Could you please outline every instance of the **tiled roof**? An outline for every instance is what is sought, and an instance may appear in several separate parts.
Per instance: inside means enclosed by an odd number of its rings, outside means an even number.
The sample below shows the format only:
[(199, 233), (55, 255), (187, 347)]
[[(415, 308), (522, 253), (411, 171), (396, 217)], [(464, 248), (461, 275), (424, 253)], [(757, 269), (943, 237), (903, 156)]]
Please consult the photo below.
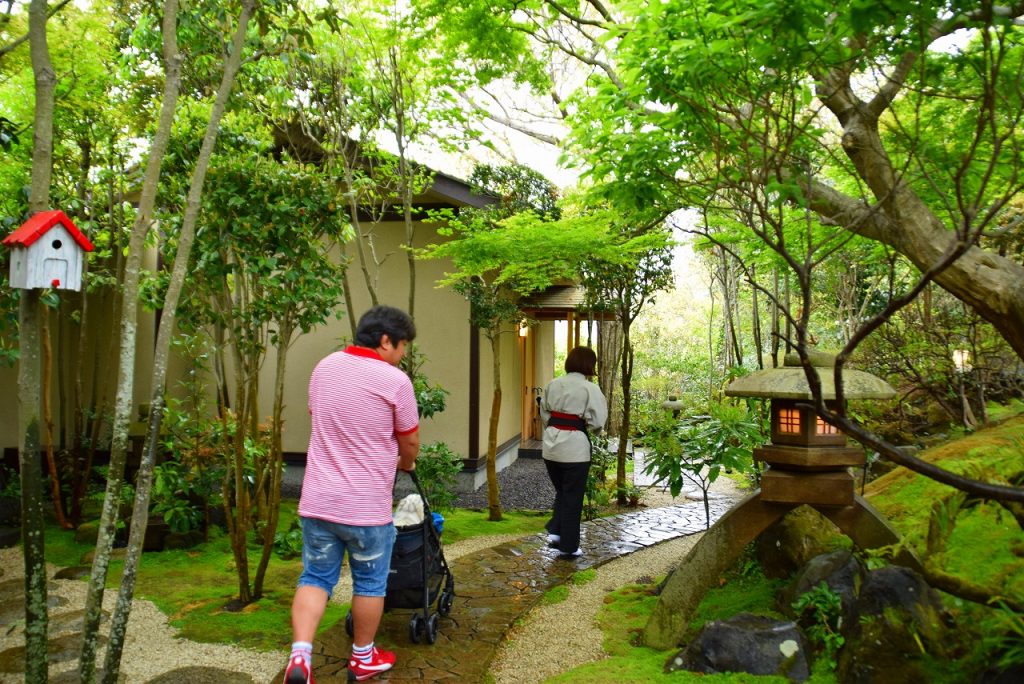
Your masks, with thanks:
[[(583, 287), (576, 285), (555, 285), (528, 296), (523, 300), (521, 307), (524, 312), (538, 319), (565, 318), (567, 313), (588, 312), (585, 300), (585, 291)], [(615, 318), (610, 314), (591, 314), (592, 318), (605, 319)]]

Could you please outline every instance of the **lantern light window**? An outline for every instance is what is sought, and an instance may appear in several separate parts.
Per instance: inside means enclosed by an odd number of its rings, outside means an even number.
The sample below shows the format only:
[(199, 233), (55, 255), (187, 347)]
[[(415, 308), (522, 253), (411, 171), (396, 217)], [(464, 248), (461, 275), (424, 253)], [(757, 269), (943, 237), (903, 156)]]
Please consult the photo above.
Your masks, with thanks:
[(800, 413), (798, 409), (792, 408), (780, 408), (778, 414), (778, 429), (780, 433), (795, 434), (800, 434), (801, 428)]
[(816, 432), (820, 435), (834, 435), (839, 434), (838, 429), (825, 421), (819, 416), (816, 421)]

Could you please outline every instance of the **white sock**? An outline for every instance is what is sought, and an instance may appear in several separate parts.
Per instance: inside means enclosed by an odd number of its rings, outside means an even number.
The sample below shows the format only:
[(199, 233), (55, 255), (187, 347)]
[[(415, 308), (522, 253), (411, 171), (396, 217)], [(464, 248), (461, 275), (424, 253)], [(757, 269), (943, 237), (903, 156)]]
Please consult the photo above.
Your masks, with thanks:
[(292, 651), (289, 660), (293, 659), (297, 656), (301, 656), (308, 668), (311, 662), (312, 643), (306, 642), (298, 641), (292, 643)]
[(352, 649), (352, 658), (360, 661), (365, 664), (371, 662), (374, 642), (370, 642), (370, 644), (365, 646), (356, 646), (353, 642)]

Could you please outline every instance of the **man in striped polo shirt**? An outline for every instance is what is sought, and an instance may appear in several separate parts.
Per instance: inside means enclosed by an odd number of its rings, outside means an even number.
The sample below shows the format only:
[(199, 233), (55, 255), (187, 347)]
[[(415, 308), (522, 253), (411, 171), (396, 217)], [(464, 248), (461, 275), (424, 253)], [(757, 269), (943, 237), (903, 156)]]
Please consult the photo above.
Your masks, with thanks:
[(292, 605), (293, 646), (285, 676), (286, 684), (314, 683), (311, 665), (312, 642), (327, 603), (338, 580), (343, 557), (347, 549), (353, 584), (352, 602), (353, 632), (352, 656), (348, 664), (350, 680), (363, 681), (392, 668), (396, 655), (375, 648), (374, 639), (383, 611), (392, 548), (396, 534), (392, 521), (392, 490), (396, 469), (413, 470), (419, 450), (418, 411), (411, 380), (397, 367), (416, 332), (412, 319), (403, 311), (389, 306), (375, 306), (360, 317), (353, 346), (327, 356), (315, 368), (310, 379), (308, 403), (312, 426), (299, 509), (303, 533), (303, 569)]

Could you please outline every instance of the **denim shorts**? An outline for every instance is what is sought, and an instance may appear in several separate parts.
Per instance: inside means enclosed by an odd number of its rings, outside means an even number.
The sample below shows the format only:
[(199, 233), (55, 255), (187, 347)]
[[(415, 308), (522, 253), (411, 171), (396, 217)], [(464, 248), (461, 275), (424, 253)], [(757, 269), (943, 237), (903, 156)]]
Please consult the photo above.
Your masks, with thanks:
[(394, 525), (390, 523), (378, 526), (352, 526), (317, 519), (302, 517), (303, 543), (303, 570), (298, 581), (298, 586), (313, 586), (323, 589), (330, 596), (339, 579), (342, 561), (347, 549), (353, 582), (353, 594), (368, 597), (385, 597), (390, 566), (392, 549), (396, 536)]

